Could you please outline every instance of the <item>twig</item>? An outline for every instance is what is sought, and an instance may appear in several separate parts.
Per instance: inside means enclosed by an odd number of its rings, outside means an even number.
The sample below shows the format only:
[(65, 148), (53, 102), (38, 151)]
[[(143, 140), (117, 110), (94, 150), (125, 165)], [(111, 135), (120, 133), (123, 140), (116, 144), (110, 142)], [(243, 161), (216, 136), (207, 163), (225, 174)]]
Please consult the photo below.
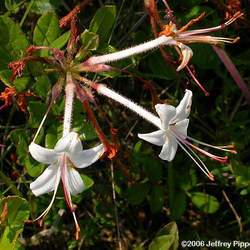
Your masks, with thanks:
[(224, 190), (222, 190), (222, 193), (225, 199), (229, 205), (229, 207), (230, 207), (232, 211), (235, 216), (237, 222), (239, 226), (240, 232), (241, 234), (243, 231), (243, 226), (241, 222), (241, 218), (238, 214), (234, 207), (229, 199), (229, 198)]
[(116, 223), (117, 239), (118, 249), (121, 250), (122, 250), (121, 234), (120, 231), (119, 222), (118, 211), (116, 197), (115, 187), (114, 172), (113, 162), (112, 159), (110, 165), (111, 175), (112, 191), (112, 196), (114, 204), (115, 221)]

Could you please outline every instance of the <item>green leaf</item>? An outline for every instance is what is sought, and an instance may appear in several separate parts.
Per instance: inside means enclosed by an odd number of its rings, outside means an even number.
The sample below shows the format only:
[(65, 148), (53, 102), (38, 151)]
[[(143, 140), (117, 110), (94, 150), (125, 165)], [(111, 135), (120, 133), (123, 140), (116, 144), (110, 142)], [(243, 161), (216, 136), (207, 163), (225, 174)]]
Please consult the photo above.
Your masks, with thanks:
[(25, 169), (27, 170), (28, 174), (32, 177), (36, 177), (40, 175), (44, 169), (44, 165), (40, 164), (39, 164), (28, 155), (27, 155), (24, 160)]
[(81, 176), (83, 180), (85, 187), (84, 191), (85, 191), (90, 188), (94, 185), (94, 183), (93, 179), (87, 176), (88, 175), (83, 175), (83, 173)]
[(172, 200), (170, 204), (170, 206), (171, 218), (177, 220), (175, 219), (180, 219), (180, 218), (183, 214), (185, 211), (187, 203), (187, 199), (186, 195), (183, 191), (179, 190), (176, 190), (174, 193), (173, 197), (172, 195)]
[(1, 34), (0, 39), (0, 43), (1, 45), (6, 44), (8, 43), (9, 39), (9, 35), (8, 28), (4, 20), (5, 17), (4, 16), (0, 16), (0, 30)]
[(178, 243), (179, 239), (177, 226), (175, 222), (172, 222), (168, 224), (159, 231), (156, 236), (153, 240), (149, 246), (149, 250), (177, 250), (178, 248)]
[(96, 33), (92, 32), (91, 32), (86, 29), (81, 35), (80, 38), (81, 38), (82, 46), (76, 56), (76, 59), (80, 61), (81, 60), (87, 56), (90, 52), (97, 49), (99, 45), (99, 37)]
[(13, 142), (16, 148), (16, 152), (18, 157), (19, 162), (22, 164), (24, 164), (24, 161), (27, 155), (28, 149), (28, 142), (27, 133), (25, 129), (16, 129), (11, 131), (10, 136), (11, 141)]
[(34, 85), (34, 90), (39, 96), (43, 97), (47, 97), (49, 92), (50, 92), (51, 87), (51, 83), (49, 77), (46, 75), (42, 75), (35, 77), (35, 79), (36, 81)]
[(150, 181), (155, 182), (160, 180), (162, 176), (162, 163), (157, 159), (151, 156), (144, 153), (138, 152), (134, 152), (133, 155), (133, 162), (134, 164), (142, 166), (144, 169), (145, 173), (150, 180)]
[(13, 87), (15, 88), (17, 92), (21, 92), (21, 91), (25, 90), (29, 83), (31, 83), (31, 78), (26, 76), (23, 76), (19, 78), (17, 78), (13, 81), (11, 81), (12, 71), (8, 69), (9, 70), (1, 70), (0, 73), (0, 79), (5, 85), (9, 87)]
[(98, 138), (98, 137), (95, 130), (91, 124), (86, 122), (85, 123), (83, 119), (79, 119), (81, 120), (75, 121), (74, 125), (75, 125), (74, 127), (76, 131), (76, 133), (77, 131), (82, 138), (83, 136), (83, 140), (88, 141), (90, 141)]
[(148, 183), (138, 183), (140, 184), (136, 184), (128, 188), (127, 192), (127, 196), (129, 201), (132, 205), (137, 205), (143, 202), (147, 195), (149, 191), (149, 187), (150, 188)]
[(31, 78), (30, 77), (26, 77), (25, 76), (15, 79), (15, 81), (13, 83), (14, 86), (18, 93), (19, 92), (20, 92), (26, 89), (26, 88), (31, 81)]
[(30, 101), (28, 105), (28, 110), (30, 114), (29, 121), (29, 125), (34, 128), (37, 128), (41, 122), (42, 119), (47, 109), (47, 105), (44, 104), (40, 102), (36, 101)]
[(0, 73), (0, 79), (5, 85), (9, 87), (13, 87), (13, 84), (10, 80), (12, 74), (11, 70), (7, 69), (8, 70), (1, 70)]
[[(33, 37), (33, 42), (35, 45), (44, 46), (50, 46), (51, 48), (52, 43), (59, 37), (60, 33), (59, 22), (58, 18), (56, 14), (52, 12), (48, 12), (48, 13), (43, 14), (39, 19), (35, 27)], [(41, 51), (40, 54), (42, 56), (47, 56), (49, 52), (45, 51)]]
[(57, 141), (58, 140), (57, 135), (56, 133), (52, 133), (50, 132), (46, 134), (45, 141), (45, 147), (48, 148), (54, 148), (55, 145)]
[(85, 30), (81, 35), (80, 38), (83, 46), (85, 50), (96, 50), (98, 48), (99, 44), (99, 37), (96, 33), (88, 31), (89, 30)]
[(61, 4), (60, 1), (54, 0), (35, 0), (31, 8), (31, 12), (32, 11), (38, 14), (42, 14), (46, 13), (50, 11), (51, 12), (55, 10), (55, 8)]
[(60, 36), (54, 41), (52, 43), (50, 46), (54, 48), (56, 48), (60, 49), (64, 47), (67, 43), (69, 39), (70, 35), (70, 31), (68, 31), (64, 33)]
[(162, 208), (164, 204), (164, 188), (161, 186), (153, 186), (152, 189), (149, 194), (149, 202), (152, 213), (156, 213), (160, 211)]
[(148, 65), (152, 73), (150, 74), (145, 74), (151, 77), (153, 77), (159, 79), (172, 80), (177, 78), (177, 75), (174, 68), (173, 68), (166, 63), (159, 52), (157, 52), (150, 55), (150, 57), (148, 59)]
[(193, 192), (189, 194), (189, 195), (193, 204), (203, 212), (211, 214), (215, 213), (219, 208), (220, 205), (218, 201), (215, 197), (204, 193), (198, 192)]
[(20, 28), (18, 24), (13, 21), (13, 20), (6, 16), (0, 16), (0, 30), (1, 34), (0, 43), (0, 70), (7, 69), (8, 63), (13, 60), (15, 60), (23, 56), (24, 52), (24, 51), (28, 46), (29, 45), (28, 41), (26, 37)]
[(191, 46), (193, 51), (193, 56), (191, 60), (191, 63), (193, 63), (197, 65), (199, 67), (203, 69), (214, 69), (219, 67), (220, 62), (217, 56), (213, 50), (211, 46), (207, 45), (199, 44), (194, 44)]
[(92, 20), (89, 27), (89, 31), (98, 34), (100, 37), (100, 41), (103, 47), (109, 38), (110, 33), (113, 26), (115, 22), (116, 16), (116, 7), (113, 5), (108, 5), (98, 9), (98, 10)]
[(19, 235), (22, 231), (23, 229), (24, 223), (29, 217), (30, 211), (28, 202), (24, 199), (17, 196), (9, 196), (9, 197), (1, 199), (0, 202), (0, 209), (1, 219), (3, 219), (3, 221), (1, 221), (1, 225), (3, 229), (3, 232), (1, 236), (0, 243), (0, 249), (16, 249), (17, 240)]
[(20, 0), (5, 0), (5, 6), (7, 10), (14, 13), (18, 12), (19, 8), (20, 5), (24, 3)]

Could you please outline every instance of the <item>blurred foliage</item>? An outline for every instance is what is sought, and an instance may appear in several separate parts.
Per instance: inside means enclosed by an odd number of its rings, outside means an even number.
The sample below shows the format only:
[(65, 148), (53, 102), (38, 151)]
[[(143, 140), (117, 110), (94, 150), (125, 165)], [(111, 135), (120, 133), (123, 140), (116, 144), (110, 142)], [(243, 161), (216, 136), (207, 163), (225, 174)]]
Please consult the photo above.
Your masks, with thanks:
[[(249, 108), (241, 93), (210, 46), (203, 45), (191, 45), (194, 55), (191, 62), (195, 68), (197, 76), (211, 94), (207, 98), (184, 72), (176, 73), (174, 68), (165, 62), (158, 51), (154, 51), (115, 63), (117, 67), (126, 69), (130, 74), (114, 72), (96, 75), (88, 74), (89, 79), (95, 78), (135, 101), (152, 110), (152, 102), (147, 87), (138, 77), (151, 81), (161, 101), (176, 105), (182, 97), (183, 90), (187, 87), (193, 90), (194, 94), (189, 134), (198, 139), (215, 145), (232, 144), (237, 146), (238, 154), (231, 156), (230, 164), (222, 165), (202, 158), (217, 179), (212, 183), (196, 169), (193, 162), (180, 149), (172, 163), (162, 162), (158, 157), (160, 149), (138, 140), (137, 132), (150, 132), (152, 126), (117, 104), (101, 97), (97, 97), (99, 109), (93, 108), (104, 131), (108, 134), (111, 126), (118, 129), (119, 155), (113, 162), (114, 167), (116, 199), (122, 243), (124, 249), (143, 249), (156, 250), (177, 249), (179, 239), (194, 240), (246, 240), (250, 238), (250, 157), (249, 147), (250, 135), (249, 131), (250, 123)], [(0, 179), (1, 189), (0, 212), (0, 249), (116, 249), (117, 233), (109, 161), (104, 159), (82, 172), (87, 189), (72, 200), (76, 205), (81, 228), (82, 241), (74, 241), (74, 227), (70, 212), (66, 207), (61, 189), (45, 223), (41, 227), (36, 223), (27, 223), (29, 213), (34, 220), (49, 203), (51, 195), (46, 195), (36, 198), (29, 189), (29, 183), (43, 171), (44, 166), (34, 161), (28, 154), (28, 147), (47, 107), (51, 88), (56, 82), (57, 74), (46, 72), (46, 66), (40, 63), (28, 63), (23, 75), (11, 83), (8, 63), (21, 58), (30, 44), (64, 48), (69, 38), (70, 32), (59, 28), (59, 19), (81, 1), (31, 0), (6, 0), (0, 2), (0, 93), (7, 86), (16, 88), (17, 94), (30, 90), (34, 95), (27, 97), (27, 112), (21, 112), (13, 96), (13, 104), (0, 112), (0, 143), (5, 146), (0, 148)], [(146, 41), (153, 37), (149, 21), (143, 7), (143, 1), (133, 0), (129, 1), (96, 1), (79, 15), (79, 26), (81, 45), (76, 59), (80, 61), (92, 55), (114, 51)], [(211, 27), (223, 22), (226, 12), (226, 1), (184, 0), (180, 1), (168, 1), (175, 14), (177, 23), (181, 26), (204, 10), (208, 16), (194, 27), (196, 28)], [(237, 44), (226, 46), (226, 50), (239, 70), (244, 80), (249, 83), (249, 33), (250, 25), (248, 1), (242, 1), (242, 10), (245, 14), (244, 19), (216, 34), (228, 37), (241, 36), (241, 41)], [(62, 96), (53, 107), (37, 141), (41, 144), (52, 148), (61, 135), (64, 101)], [(88, 122), (80, 103), (75, 100), (73, 128), (81, 135), (85, 145), (95, 144), (98, 140), (94, 129)], [(241, 233), (234, 213), (229, 205), (234, 207), (240, 217), (244, 229)], [(164, 4), (159, 4), (160, 15), (165, 19)], [(170, 54), (177, 58), (172, 48), (166, 48)], [(47, 56), (49, 51), (41, 51), (40, 56)], [(229, 201), (224, 197), (222, 190), (229, 196)]]

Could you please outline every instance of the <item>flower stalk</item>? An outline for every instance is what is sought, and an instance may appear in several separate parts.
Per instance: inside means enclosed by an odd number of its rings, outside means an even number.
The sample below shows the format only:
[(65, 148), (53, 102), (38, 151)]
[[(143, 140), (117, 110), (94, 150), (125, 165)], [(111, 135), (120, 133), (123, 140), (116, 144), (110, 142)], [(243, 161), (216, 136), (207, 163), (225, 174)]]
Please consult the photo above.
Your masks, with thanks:
[(67, 75), (66, 79), (65, 96), (65, 108), (64, 113), (63, 132), (63, 136), (65, 136), (70, 132), (71, 126), (73, 109), (73, 105), (75, 89), (75, 85), (73, 81), (71, 73), (68, 72)]

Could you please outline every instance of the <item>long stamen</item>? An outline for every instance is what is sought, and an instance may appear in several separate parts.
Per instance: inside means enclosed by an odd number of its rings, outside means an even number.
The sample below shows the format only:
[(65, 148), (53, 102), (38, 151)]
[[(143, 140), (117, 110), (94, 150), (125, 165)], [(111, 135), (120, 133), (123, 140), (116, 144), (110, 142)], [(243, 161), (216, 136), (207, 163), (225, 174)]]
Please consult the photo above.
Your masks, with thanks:
[(223, 157), (212, 154), (192, 144), (187, 141), (184, 142), (188, 144), (188, 145), (196, 150), (202, 154), (211, 158), (212, 159), (217, 161), (221, 163), (228, 163), (228, 158), (227, 156)]
[(71, 199), (71, 195), (70, 195), (68, 182), (67, 167), (67, 157), (64, 153), (61, 160), (60, 169), (61, 167), (61, 172), (62, 184), (65, 198), (66, 202), (66, 203), (68, 207), (71, 211), (72, 212), (74, 211)]
[(212, 148), (220, 150), (227, 152), (234, 153), (232, 154), (237, 154), (237, 150), (236, 152), (235, 147), (234, 145), (219, 146), (215, 146), (201, 141), (188, 136), (187, 135), (187, 139), (191, 140), (201, 145), (202, 145)]
[[(210, 180), (214, 181), (214, 177), (210, 171), (209, 171), (204, 163), (199, 157), (192, 149), (187, 146), (189, 145), (182, 144), (181, 141), (179, 141), (178, 139), (176, 140), (178, 144), (188, 155), (195, 163), (200, 169)], [(197, 159), (197, 160), (190, 154), (192, 153)], [(184, 146), (184, 145), (188, 148), (186, 149)], [(189, 149), (190, 151), (189, 153), (187, 149)]]
[(61, 85), (64, 79), (63, 78), (59, 78), (58, 82), (53, 86), (51, 94), (51, 99), (47, 110), (46, 111), (46, 112), (40, 124), (34, 137), (32, 142), (35, 142), (36, 139), (46, 119), (51, 108), (53, 104), (56, 100), (60, 94), (61, 90)]
[[(177, 142), (181, 147), (191, 158), (196, 164), (207, 176), (210, 180), (214, 180), (214, 177), (208, 169), (205, 164), (195, 152), (189, 147), (191, 146), (187, 144), (185, 139), (182, 138), (184, 137), (179, 136), (179, 134), (173, 129), (172, 128), (171, 132), (176, 139)], [(186, 150), (188, 149), (194, 156), (194, 157)], [(200, 163), (200, 164), (195, 160), (197, 159)], [(195, 156), (196, 158), (196, 159), (194, 158)], [(184, 148), (186, 147), (187, 149)]]
[(76, 230), (75, 235), (76, 240), (78, 240), (80, 237), (80, 227), (77, 220), (75, 213), (75, 208), (74, 210), (73, 204), (71, 199), (71, 195), (69, 189), (67, 167), (67, 161), (68, 159), (65, 153), (62, 157), (61, 162), (61, 167), (60, 165), (61, 170), (61, 174), (63, 190), (66, 203), (71, 212), (73, 216)]
[(213, 32), (220, 30), (225, 28), (231, 24), (239, 18), (243, 16), (244, 14), (240, 12), (238, 12), (234, 14), (234, 15), (231, 19), (224, 23), (215, 27), (203, 29), (192, 30), (183, 32), (177, 35), (180, 36), (184, 35), (186, 36), (202, 34)]
[(173, 41), (175, 44), (175, 42), (172, 38), (172, 37), (161, 36), (155, 39), (133, 47), (116, 52), (100, 56), (94, 56), (89, 58), (84, 64), (89, 65), (91, 65), (107, 63), (120, 60), (125, 58), (145, 52), (146, 52), (155, 48), (157, 48), (162, 45), (168, 45), (166, 44), (172, 45)]
[(192, 35), (194, 36), (181, 36), (177, 38), (177, 40), (187, 44), (188, 43), (197, 43), (195, 42), (202, 43), (207, 43), (217, 45), (215, 44), (222, 43), (231, 43), (229, 44), (236, 43), (238, 40), (239, 42), (239, 37), (233, 38), (218, 37), (198, 35), (199, 36)]
[(58, 188), (60, 180), (61, 172), (59, 168), (58, 171), (56, 175), (56, 178), (54, 188), (55, 186), (53, 196), (49, 205), (48, 206), (41, 215), (37, 217), (34, 221), (37, 221), (43, 218), (47, 215), (51, 208), (54, 202)]
[(209, 157), (210, 158), (224, 164), (228, 162), (228, 158), (227, 156), (223, 157), (215, 155), (204, 150), (194, 145), (188, 141), (186, 139), (184, 136), (177, 132), (173, 129), (171, 130), (178, 139), (182, 141), (183, 144), (187, 145), (202, 154)]
[(198, 86), (203, 92), (206, 96), (209, 96), (209, 93), (199, 81), (196, 77), (192, 71), (189, 66), (186, 66), (186, 70), (187, 70), (191, 77)]

